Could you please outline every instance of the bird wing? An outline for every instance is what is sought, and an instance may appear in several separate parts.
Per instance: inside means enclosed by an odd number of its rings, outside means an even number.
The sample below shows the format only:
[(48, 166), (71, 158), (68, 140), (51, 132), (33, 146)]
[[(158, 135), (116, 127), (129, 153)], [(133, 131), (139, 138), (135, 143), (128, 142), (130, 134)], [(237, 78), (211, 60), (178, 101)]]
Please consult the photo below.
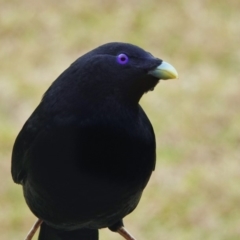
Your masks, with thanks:
[(25, 124), (20, 132), (17, 137), (14, 144), (12, 154), (12, 161), (11, 170), (13, 179), (15, 183), (17, 183), (21, 184), (24, 180), (26, 176), (26, 171), (25, 167), (26, 163), (26, 158), (25, 156), (32, 143), (39, 133), (46, 125), (43, 115), (41, 115), (41, 111), (39, 111), (41, 107), (41, 103), (32, 114)]

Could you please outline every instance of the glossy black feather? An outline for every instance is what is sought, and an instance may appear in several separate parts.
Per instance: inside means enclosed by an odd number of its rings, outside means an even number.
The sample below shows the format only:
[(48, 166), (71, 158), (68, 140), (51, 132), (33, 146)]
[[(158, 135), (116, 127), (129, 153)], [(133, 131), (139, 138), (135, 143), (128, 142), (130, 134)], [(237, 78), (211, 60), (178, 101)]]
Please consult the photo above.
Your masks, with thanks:
[[(153, 88), (159, 80), (149, 75), (148, 71), (159, 65), (161, 61), (138, 47), (129, 44), (119, 43), (110, 43), (99, 47), (79, 58), (64, 72), (57, 79), (46, 92), (41, 102), (25, 124), (15, 141), (12, 158), (12, 174), (14, 182), (22, 184), (25, 198), (28, 205), (34, 214), (45, 222), (50, 228), (70, 231), (82, 229), (97, 229), (105, 227), (110, 227), (119, 222), (137, 206), (138, 202), (155, 166), (155, 136), (150, 122), (138, 103), (143, 94)], [(121, 53), (129, 55), (129, 62), (125, 65), (118, 64), (115, 57)], [(46, 235), (46, 225), (41, 233)]]
[(87, 240), (93, 240), (98, 239), (98, 230), (88, 229), (79, 229), (72, 231), (68, 231), (56, 229), (53, 228), (44, 223), (41, 226), (41, 227), (38, 240), (82, 240), (80, 239)]

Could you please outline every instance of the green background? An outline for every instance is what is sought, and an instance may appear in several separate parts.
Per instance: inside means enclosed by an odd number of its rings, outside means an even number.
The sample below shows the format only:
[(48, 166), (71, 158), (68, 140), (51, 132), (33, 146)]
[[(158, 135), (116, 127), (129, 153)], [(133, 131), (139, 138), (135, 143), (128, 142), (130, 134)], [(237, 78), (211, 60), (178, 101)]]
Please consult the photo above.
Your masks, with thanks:
[[(125, 225), (138, 240), (148, 239), (153, 240), (234, 240), (240, 239), (240, 123), (240, 0), (217, 1), (211, 0), (193, 1), (187, 0), (171, 1), (143, 0), (113, 1), (109, 0), (95, 1), (46, 0), (38, 1), (1, 0), (0, 15), (0, 194), (0, 239), (9, 240), (23, 239), (33, 223), (36, 219), (28, 209), (23, 198), (21, 188), (12, 182), (10, 171), (11, 152), (14, 139), (24, 123), (39, 102), (41, 97), (52, 81), (78, 57), (93, 48), (106, 42), (117, 41), (129, 42), (139, 46), (170, 63), (178, 70), (179, 80), (163, 81), (151, 92), (144, 96), (141, 103), (152, 122), (156, 133), (158, 159), (156, 168), (137, 209), (125, 219)], [(100, 231), (100, 240), (119, 240), (123, 238), (105, 229)]]

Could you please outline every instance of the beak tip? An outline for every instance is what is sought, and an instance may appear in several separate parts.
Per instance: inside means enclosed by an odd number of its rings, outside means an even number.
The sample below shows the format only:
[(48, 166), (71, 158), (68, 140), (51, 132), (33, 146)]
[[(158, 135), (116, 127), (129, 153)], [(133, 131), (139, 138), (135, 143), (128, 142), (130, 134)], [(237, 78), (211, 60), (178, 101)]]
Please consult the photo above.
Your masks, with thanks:
[(154, 69), (149, 72), (149, 74), (153, 76), (163, 80), (172, 79), (178, 79), (179, 77), (177, 72), (175, 68), (170, 64), (166, 62), (162, 61), (162, 63)]

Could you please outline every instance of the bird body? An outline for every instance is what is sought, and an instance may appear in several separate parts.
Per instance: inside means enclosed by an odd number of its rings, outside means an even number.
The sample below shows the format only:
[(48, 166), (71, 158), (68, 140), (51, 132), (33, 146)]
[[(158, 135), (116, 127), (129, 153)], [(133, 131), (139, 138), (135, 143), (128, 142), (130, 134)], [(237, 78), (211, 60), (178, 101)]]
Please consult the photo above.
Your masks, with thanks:
[[(47, 222), (57, 223), (56, 226), (60, 226), (65, 228), (86, 227), (99, 228), (106, 227), (113, 222), (111, 218), (120, 219), (134, 209), (138, 202), (141, 194), (152, 172), (155, 160), (155, 138), (150, 124), (140, 107), (135, 113), (131, 112), (123, 114), (119, 108), (121, 115), (109, 113), (106, 117), (102, 116), (96, 115), (96, 119), (81, 119), (67, 115), (71, 118), (64, 121), (63, 116), (54, 118), (57, 120), (43, 125), (43, 128), (36, 138), (31, 142), (32, 146), (28, 151), (26, 159), (28, 168), (30, 169), (24, 182), (24, 192), (26, 200), (33, 212), (39, 217)], [(44, 212), (38, 213), (38, 209), (44, 207)], [(116, 216), (111, 216), (109, 212), (113, 212)], [(106, 218), (102, 216), (102, 212), (106, 214)], [(124, 211), (118, 213), (120, 208)], [(138, 134), (133, 134), (133, 130)], [(119, 208), (119, 204), (124, 206)], [(69, 222), (74, 224), (70, 226)], [(65, 220), (67, 224), (65, 227)]]
[[(122, 219), (136, 208), (145, 187), (155, 166), (156, 156), (156, 146), (154, 132), (151, 124), (139, 103), (141, 95), (155, 87), (160, 79), (153, 74), (160, 74), (153, 71), (163, 62), (143, 50), (131, 44), (117, 43), (110, 43), (99, 47), (79, 58), (65, 71), (58, 78), (45, 93), (41, 102), (22, 128), (14, 144), (12, 160), (12, 174), (14, 181), (23, 185), (24, 196), (29, 207), (34, 214), (44, 222), (41, 228), (39, 240), (72, 239), (76, 235), (79, 239), (87, 239), (86, 235), (80, 238), (81, 234), (94, 234), (89, 239), (98, 239), (97, 229), (108, 227), (115, 232), (122, 224)], [(154, 72), (149, 74), (149, 70)]]

